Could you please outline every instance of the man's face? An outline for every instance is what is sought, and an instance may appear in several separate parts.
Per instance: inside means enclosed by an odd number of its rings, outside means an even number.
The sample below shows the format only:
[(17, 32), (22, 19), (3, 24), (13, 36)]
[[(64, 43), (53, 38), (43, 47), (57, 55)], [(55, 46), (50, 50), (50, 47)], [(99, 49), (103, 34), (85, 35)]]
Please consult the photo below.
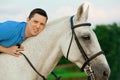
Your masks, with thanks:
[(46, 17), (43, 16), (38, 14), (35, 14), (31, 19), (27, 19), (27, 34), (31, 36), (35, 36), (39, 34), (45, 27), (46, 21), (47, 21)]

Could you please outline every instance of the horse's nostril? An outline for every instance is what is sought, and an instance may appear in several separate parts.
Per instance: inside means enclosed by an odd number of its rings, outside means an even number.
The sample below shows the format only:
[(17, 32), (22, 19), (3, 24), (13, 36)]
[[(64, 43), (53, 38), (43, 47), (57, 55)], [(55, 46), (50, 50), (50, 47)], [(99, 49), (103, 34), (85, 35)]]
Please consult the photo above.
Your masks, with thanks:
[(108, 76), (108, 72), (106, 71), (104, 71), (103, 74), (103, 76)]

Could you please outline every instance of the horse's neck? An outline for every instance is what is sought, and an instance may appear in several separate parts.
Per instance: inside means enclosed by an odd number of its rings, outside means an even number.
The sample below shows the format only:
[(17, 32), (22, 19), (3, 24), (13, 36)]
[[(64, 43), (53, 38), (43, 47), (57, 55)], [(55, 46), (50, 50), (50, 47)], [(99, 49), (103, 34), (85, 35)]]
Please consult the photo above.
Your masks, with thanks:
[(46, 76), (47, 76), (56, 65), (60, 58), (61, 58), (62, 54), (60, 51), (59, 43), (58, 42), (62, 34), (63, 35), (64, 35), (64, 31), (68, 28), (67, 27), (66, 25), (63, 25), (63, 23), (66, 23), (67, 19), (65, 21), (65, 18), (62, 22), (61, 20), (58, 24), (57, 22), (53, 24), (48, 25), (45, 30), (38, 35), (38, 36), (31, 38), (28, 39), (23, 43), (25, 47), (25, 54), (29, 56), (30, 59), (34, 64), (37, 69), (39, 69), (40, 73), (41, 73)]

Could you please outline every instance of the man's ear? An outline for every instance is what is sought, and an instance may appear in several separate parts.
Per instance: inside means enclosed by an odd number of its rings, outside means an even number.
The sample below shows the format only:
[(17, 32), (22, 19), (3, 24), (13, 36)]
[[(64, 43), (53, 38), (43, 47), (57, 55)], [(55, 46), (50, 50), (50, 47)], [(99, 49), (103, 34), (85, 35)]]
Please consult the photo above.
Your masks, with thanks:
[(26, 19), (27, 23), (30, 19), (28, 18)]

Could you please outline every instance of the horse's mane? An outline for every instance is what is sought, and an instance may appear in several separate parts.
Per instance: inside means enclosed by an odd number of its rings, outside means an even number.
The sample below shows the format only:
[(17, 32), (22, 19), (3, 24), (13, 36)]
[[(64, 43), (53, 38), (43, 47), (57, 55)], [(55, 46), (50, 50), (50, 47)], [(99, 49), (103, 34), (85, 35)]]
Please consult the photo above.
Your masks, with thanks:
[(67, 19), (69, 16), (64, 16), (64, 17), (52, 20), (53, 21), (47, 22), (49, 23), (45, 26), (49, 26), (56, 23), (56, 24), (63, 20)]

